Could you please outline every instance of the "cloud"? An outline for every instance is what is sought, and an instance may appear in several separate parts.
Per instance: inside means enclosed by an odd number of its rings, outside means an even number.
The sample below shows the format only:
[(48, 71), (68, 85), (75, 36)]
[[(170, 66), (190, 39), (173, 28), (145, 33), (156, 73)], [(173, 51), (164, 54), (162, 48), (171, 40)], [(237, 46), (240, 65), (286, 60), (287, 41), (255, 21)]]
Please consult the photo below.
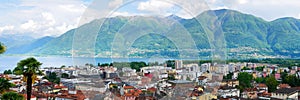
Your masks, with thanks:
[(138, 7), (137, 8), (138, 10), (143, 11), (147, 11), (154, 14), (164, 14), (169, 13), (169, 10), (173, 8), (172, 7), (176, 6), (175, 5), (171, 3), (165, 1), (157, 0), (150, 0), (148, 1), (139, 3)]
[(14, 26), (10, 25), (6, 26), (0, 27), (0, 33), (4, 32), (5, 31), (9, 31), (14, 29)]
[[(27, 34), (31, 36), (36, 38), (44, 36), (58, 36), (69, 30), (69, 29), (77, 27), (79, 19), (80, 18), (87, 7), (87, 2), (79, 0), (62, 0), (53, 2), (52, 0), (45, 0), (41, 1), (31, 0), (21, 0), (17, 2), (0, 2), (0, 6), (5, 8), (5, 10), (0, 9), (0, 13), (3, 13), (0, 17), (0, 25), (4, 26), (9, 25), (14, 25), (14, 29), (9, 33), (22, 34)], [(7, 34), (7, 32), (4, 33), (4, 31), (0, 31), (0, 34)], [(1, 5), (6, 5), (4, 6)], [(17, 9), (14, 8), (19, 8)], [(60, 28), (57, 27), (62, 27)]]
[(262, 18), (269, 21), (274, 20), (278, 18), (285, 17), (292, 17), (299, 18), (298, 15), (300, 12), (299, 8), (300, 10), (300, 0), (287, 0), (289, 1), (283, 0), (219, 0), (215, 2), (209, 2), (209, 0), (206, 0), (211, 8), (213, 9), (217, 9), (221, 7), (223, 7), (240, 11), (244, 13), (246, 13), (254, 15)]
[(37, 23), (32, 20), (30, 20), (20, 26), (21, 28), (25, 30), (29, 30), (34, 31), (37, 27)]
[(123, 0), (111, 0), (113, 1), (109, 2), (108, 6), (110, 7), (108, 8), (113, 8), (119, 6), (123, 3)]

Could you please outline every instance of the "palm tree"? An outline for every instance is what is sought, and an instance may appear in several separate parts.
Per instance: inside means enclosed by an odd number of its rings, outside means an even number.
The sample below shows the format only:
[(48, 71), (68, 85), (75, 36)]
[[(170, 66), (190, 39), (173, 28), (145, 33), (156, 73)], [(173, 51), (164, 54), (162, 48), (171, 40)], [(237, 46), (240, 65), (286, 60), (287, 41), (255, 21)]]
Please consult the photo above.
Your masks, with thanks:
[(4, 53), (6, 51), (6, 47), (0, 42), (0, 54)]
[(43, 64), (39, 62), (35, 59), (36, 58), (31, 57), (24, 60), (20, 60), (22, 61), (18, 62), (17, 67), (13, 70), (14, 74), (18, 75), (22, 75), (24, 76), (23, 78), (24, 80), (27, 84), (26, 88), (27, 92), (27, 100), (30, 100), (31, 95), (32, 85), (35, 80), (37, 75), (42, 75), (42, 72), (39, 70), (41, 65)]
[(24, 100), (24, 97), (21, 95), (17, 93), (13, 92), (7, 92), (3, 94), (1, 98), (3, 100)]
[(13, 87), (13, 84), (8, 81), (8, 80), (4, 78), (0, 78), (0, 93), (2, 93), (8, 90), (9, 90), (10, 87)]

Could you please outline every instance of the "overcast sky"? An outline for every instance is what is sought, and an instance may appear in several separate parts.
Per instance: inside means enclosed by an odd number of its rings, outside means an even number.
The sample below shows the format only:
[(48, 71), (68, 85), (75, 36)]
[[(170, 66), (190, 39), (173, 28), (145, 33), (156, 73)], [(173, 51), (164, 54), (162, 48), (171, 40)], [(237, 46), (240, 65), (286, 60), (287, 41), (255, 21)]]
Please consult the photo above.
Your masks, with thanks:
[[(0, 0), (0, 36), (4, 34), (20, 34), (32, 36), (37, 38), (44, 36), (58, 36), (62, 34), (68, 30), (78, 27), (78, 25), (89, 21), (95, 18), (94, 17), (83, 22), (83, 16), (86, 16), (85, 12), (93, 13), (93, 10), (96, 11), (104, 8), (94, 8), (90, 5), (97, 5), (97, 7), (104, 7), (102, 6), (114, 7), (118, 5), (122, 5), (119, 9), (115, 9), (115, 11), (108, 11), (112, 15), (106, 15), (105, 17), (121, 16), (144, 15), (144, 16), (151, 15), (157, 15), (166, 16), (171, 14), (175, 14), (181, 17), (186, 18), (190, 18), (196, 15), (196, 14), (187, 13), (184, 9), (193, 9), (196, 11), (203, 9), (198, 6), (188, 5), (189, 4), (193, 4), (194, 0), (168, 0), (177, 2), (181, 3), (177, 5), (171, 2), (167, 2), (163, 0), (140, 0), (133, 2), (125, 4), (128, 0), (102, 0), (107, 3), (94, 4), (97, 0), (51, 0)], [(254, 15), (262, 18), (268, 21), (283, 17), (291, 17), (300, 18), (300, 0), (203, 0), (208, 8), (204, 9), (223, 9), (223, 8), (236, 10), (245, 13)], [(96, 15), (94, 15), (98, 17), (102, 14)]]

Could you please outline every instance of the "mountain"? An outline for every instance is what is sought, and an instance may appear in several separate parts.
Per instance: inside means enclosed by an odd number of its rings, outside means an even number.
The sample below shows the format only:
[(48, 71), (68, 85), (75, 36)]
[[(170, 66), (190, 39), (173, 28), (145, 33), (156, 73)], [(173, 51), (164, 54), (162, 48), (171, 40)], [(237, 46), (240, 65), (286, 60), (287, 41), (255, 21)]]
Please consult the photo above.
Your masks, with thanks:
[[(219, 10), (212, 10), (204, 12), (192, 19), (184, 19), (175, 15), (171, 15), (167, 17), (144, 17), (146, 16), (117, 17), (98, 19), (74, 29), (71, 30), (58, 37), (53, 39), (29, 52), (30, 54), (45, 55), (60, 55), (71, 56), (69, 55), (83, 56), (87, 55), (91, 56), (106, 57), (122, 57), (125, 55), (133, 57), (150, 57), (154, 56), (179, 57), (180, 53), (185, 52), (198, 52), (197, 56), (209, 57), (211, 54), (211, 48), (215, 46), (211, 38), (219, 39), (223, 38), (226, 42), (227, 52), (228, 56), (232, 58), (257, 57), (276, 56), (300, 57), (300, 36), (300, 20), (293, 18), (282, 18), (272, 21), (266, 21), (261, 18), (249, 14), (245, 14), (237, 11), (225, 9)], [(209, 30), (215, 28), (212, 24), (216, 24), (216, 22), (210, 22), (215, 17), (222, 30), (224, 37), (219, 38), (211, 32), (215, 30)], [(184, 57), (191, 57), (189, 55)]]
[(23, 45), (31, 42), (35, 39), (29, 36), (24, 35), (10, 34), (4, 34), (0, 36), (0, 40), (7, 48), (8, 49), (12, 47)]
[(47, 36), (45, 37), (43, 37), (39, 39), (37, 39), (31, 42), (29, 42), (26, 44), (16, 46), (8, 48), (6, 52), (6, 54), (22, 54), (27, 53), (37, 48), (42, 46), (53, 39), (55, 38)]

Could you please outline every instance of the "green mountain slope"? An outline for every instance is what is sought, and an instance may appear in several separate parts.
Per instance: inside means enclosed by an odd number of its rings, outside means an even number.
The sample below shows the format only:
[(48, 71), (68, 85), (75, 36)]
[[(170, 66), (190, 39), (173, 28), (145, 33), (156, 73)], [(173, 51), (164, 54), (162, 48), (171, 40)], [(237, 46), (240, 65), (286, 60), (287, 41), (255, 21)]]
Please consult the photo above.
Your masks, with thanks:
[[(213, 17), (208, 14), (213, 13), (217, 16), (217, 20), (221, 23), (221, 27), (223, 31), (229, 56), (240, 56), (240, 54), (244, 54), (248, 56), (256, 56), (252, 54), (255, 54), (269, 56), (274, 56), (279, 55), (283, 56), (300, 57), (300, 36), (300, 20), (291, 18), (284, 18), (269, 22), (255, 16), (231, 10), (222, 9), (222, 10), (207, 11), (197, 16), (203, 23), (198, 23), (197, 18), (189, 19), (182, 19), (179, 17), (172, 15), (166, 18), (134, 16), (135, 17), (117, 17), (95, 20), (76, 29), (71, 30), (40, 47), (30, 52), (31, 54), (48, 55), (71, 55), (72, 45), (74, 50), (79, 54), (82, 50), (82, 54), (93, 52), (94, 55), (106, 57), (115, 56), (114, 54), (110, 54), (111, 50), (133, 56), (136, 57), (150, 57), (154, 55), (161, 55), (171, 57), (177, 57), (180, 50), (185, 49), (190, 49), (190, 47), (181, 47), (177, 45), (182, 44), (190, 46), (195, 46), (199, 52), (199, 56), (210, 56), (210, 40), (207, 36), (211, 33), (206, 33), (202, 27), (202, 25), (206, 23), (207, 19)], [(99, 27), (102, 21), (104, 23), (101, 28)], [(120, 47), (125, 46), (127, 48), (118, 48), (118, 44)], [(75, 38), (80, 40), (73, 40), (76, 31)], [(169, 53), (173, 55), (163, 55)], [(186, 36), (187, 33), (191, 36)], [(90, 48), (93, 50), (86, 50)], [(123, 49), (127, 51), (122, 52)], [(134, 36), (138, 34), (138, 37)], [(188, 41), (194, 41), (192, 43)]]

